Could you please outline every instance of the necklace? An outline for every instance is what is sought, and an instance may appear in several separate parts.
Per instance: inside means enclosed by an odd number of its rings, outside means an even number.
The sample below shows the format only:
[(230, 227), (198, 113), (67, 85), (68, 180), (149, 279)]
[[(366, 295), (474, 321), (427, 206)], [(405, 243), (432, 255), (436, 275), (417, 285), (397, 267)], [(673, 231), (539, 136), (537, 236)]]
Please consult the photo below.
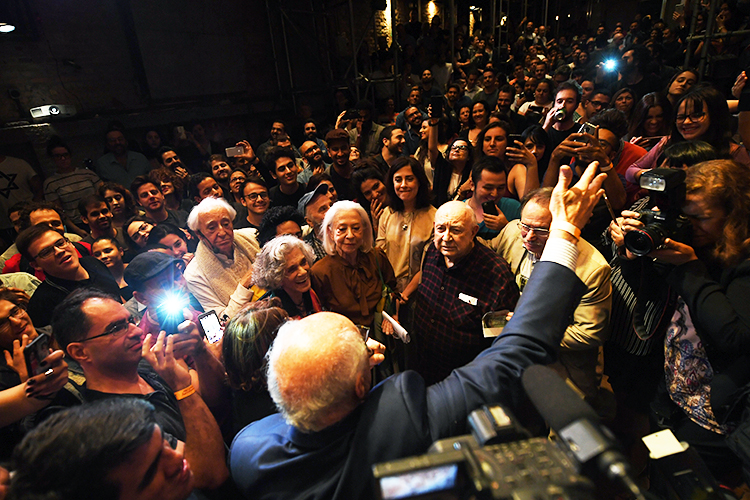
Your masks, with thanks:
[(409, 226), (409, 225), (413, 219), (414, 215), (414, 212), (406, 212), (404, 215), (404, 220), (401, 229), (404, 231), (408, 230)]

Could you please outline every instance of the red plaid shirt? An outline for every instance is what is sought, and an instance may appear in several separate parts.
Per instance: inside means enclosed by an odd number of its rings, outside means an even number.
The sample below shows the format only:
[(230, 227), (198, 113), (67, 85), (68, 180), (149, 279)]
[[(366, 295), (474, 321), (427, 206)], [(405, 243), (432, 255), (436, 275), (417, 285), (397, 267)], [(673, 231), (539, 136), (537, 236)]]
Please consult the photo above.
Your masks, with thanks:
[[(500, 256), (475, 240), (474, 247), (467, 256), (450, 268), (446, 267), (444, 258), (433, 244), (429, 245), (422, 267), (422, 280), (418, 289), (418, 299), (415, 312), (414, 329), (419, 354), (416, 369), (425, 379), (428, 384), (439, 382), (449, 375), (453, 369), (463, 366), (492, 343), (493, 338), (483, 338), (481, 318), (487, 312), (506, 309), (513, 310), (519, 298), (519, 291), (509, 266)], [(464, 294), (470, 302), (476, 301), (476, 306), (459, 298), (459, 294)]]

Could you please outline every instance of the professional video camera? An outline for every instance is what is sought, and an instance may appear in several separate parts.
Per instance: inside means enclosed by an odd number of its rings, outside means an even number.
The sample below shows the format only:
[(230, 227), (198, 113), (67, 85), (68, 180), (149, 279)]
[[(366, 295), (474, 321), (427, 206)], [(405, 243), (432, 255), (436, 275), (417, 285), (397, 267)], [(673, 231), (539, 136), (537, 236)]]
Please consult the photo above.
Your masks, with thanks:
[(662, 247), (666, 238), (686, 243), (690, 241), (692, 227), (687, 217), (682, 214), (682, 206), (685, 200), (685, 182), (686, 175), (684, 170), (667, 168), (656, 168), (643, 173), (640, 179), (640, 187), (649, 191), (650, 200), (649, 205), (657, 210), (650, 208), (637, 211), (640, 215), (639, 220), (644, 223), (644, 227), (627, 233), (624, 239), (626, 249), (636, 256), (644, 256)]
[(579, 474), (574, 463), (561, 449), (544, 437), (528, 439), (528, 433), (516, 423), (508, 411), (499, 406), (485, 406), (469, 414), (469, 418), (472, 434), (436, 441), (425, 455), (397, 460), (375, 465), (372, 470), (379, 486), (380, 498), (388, 500), (413, 498), (426, 499), (460, 499), (472, 497), (479, 499), (517, 498), (544, 499), (593, 499), (594, 483)]
[(629, 466), (610, 433), (599, 425), (597, 413), (587, 404), (552, 370), (543, 366), (531, 366), (525, 370), (522, 380), (525, 391), (536, 408), (558, 437), (556, 442), (542, 438), (528, 438), (528, 433), (512, 419), (512, 415), (500, 407), (482, 408), (471, 413), (468, 418), (473, 434), (439, 441), (433, 444), (427, 454), (374, 465), (373, 472), (382, 498), (387, 500), (409, 498), (432, 499), (483, 499), (544, 500), (595, 499), (595, 487), (606, 481), (625, 489), (637, 500), (646, 499), (630, 475)]

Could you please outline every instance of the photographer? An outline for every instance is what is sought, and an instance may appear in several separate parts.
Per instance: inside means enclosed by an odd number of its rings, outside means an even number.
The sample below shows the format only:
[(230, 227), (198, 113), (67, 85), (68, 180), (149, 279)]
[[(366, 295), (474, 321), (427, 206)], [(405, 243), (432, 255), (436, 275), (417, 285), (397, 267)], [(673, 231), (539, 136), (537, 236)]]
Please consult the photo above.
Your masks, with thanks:
[[(679, 440), (686, 441), (697, 450), (717, 479), (721, 480), (737, 470), (738, 459), (726, 448), (725, 437), (733, 426), (717, 418), (714, 409), (724, 405), (724, 401), (712, 401), (711, 385), (715, 377), (735, 373), (736, 360), (750, 348), (750, 312), (746, 289), (750, 283), (750, 239), (750, 182), (743, 167), (731, 160), (715, 160), (699, 164), (687, 170), (686, 197), (681, 209), (692, 227), (692, 244), (667, 237), (661, 247), (647, 253), (647, 257), (667, 266), (663, 268), (664, 278), (677, 298), (665, 340), (664, 384), (652, 406), (652, 415), (662, 427), (670, 427)], [(632, 261), (637, 257), (630, 251), (635, 247), (625, 242), (625, 235), (644, 228), (644, 212), (623, 211), (623, 217), (609, 227), (621, 260)], [(642, 279), (653, 279), (655, 288), (661, 280), (657, 273), (642, 273)], [(740, 378), (733, 383), (742, 387), (747, 381)], [(663, 312), (669, 318), (670, 307)]]

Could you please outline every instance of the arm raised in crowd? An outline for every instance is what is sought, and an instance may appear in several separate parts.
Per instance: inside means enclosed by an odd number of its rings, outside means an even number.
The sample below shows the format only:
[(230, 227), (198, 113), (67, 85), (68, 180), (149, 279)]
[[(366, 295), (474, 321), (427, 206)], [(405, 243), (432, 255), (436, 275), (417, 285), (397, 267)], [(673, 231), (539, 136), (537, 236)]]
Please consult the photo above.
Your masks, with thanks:
[[(178, 398), (178, 405), (185, 425), (186, 435), (184, 453), (194, 473), (196, 487), (211, 489), (221, 486), (230, 476), (225, 461), (225, 450), (220, 430), (216, 421), (199, 394), (184, 390), (193, 386), (189, 372), (174, 359), (174, 336), (161, 332), (155, 340), (150, 333), (145, 337), (142, 349), (142, 356), (169, 385)], [(181, 392), (186, 394), (178, 396)]]

